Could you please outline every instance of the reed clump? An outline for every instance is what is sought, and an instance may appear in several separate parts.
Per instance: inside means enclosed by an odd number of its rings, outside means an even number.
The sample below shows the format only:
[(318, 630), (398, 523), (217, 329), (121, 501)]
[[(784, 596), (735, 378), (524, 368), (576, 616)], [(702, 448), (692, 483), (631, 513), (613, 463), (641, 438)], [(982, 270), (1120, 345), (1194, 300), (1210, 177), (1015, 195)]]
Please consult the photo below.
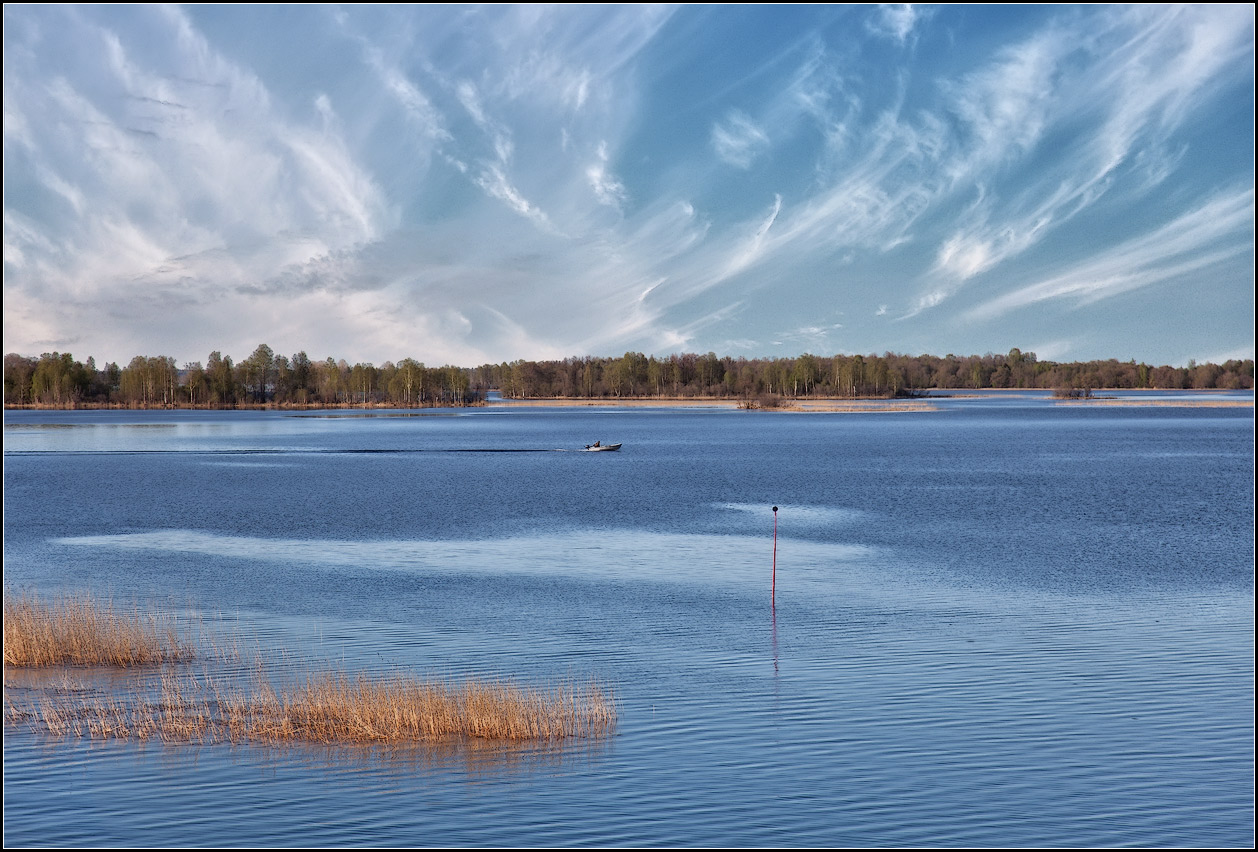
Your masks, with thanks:
[(274, 727), (261, 733), (267, 738), (292, 738), (325, 742), (368, 741), (395, 742), (456, 736), (509, 740), (555, 739), (598, 735), (612, 728), (617, 716), (612, 694), (595, 683), (567, 683), (551, 689), (525, 688), (512, 683), (475, 680), (452, 684), (399, 675), (387, 679), (326, 673), (312, 677), (291, 692), (278, 696), (272, 706), (264, 708), (258, 718), (273, 721)]
[[(275, 686), (260, 653), (250, 674), (215, 672), (210, 665), (238, 658), (237, 652), (201, 653), (192, 641), (181, 635), (173, 618), (120, 611), (89, 597), (61, 598), (48, 605), (31, 596), (4, 598), (5, 724), (22, 724), (54, 735), (110, 739), (159, 739), (172, 742), (218, 742), (410, 743), (455, 738), (513, 741), (598, 737), (613, 730), (618, 714), (612, 691), (596, 683), (569, 681), (550, 688), (523, 687), (512, 682), (475, 679), (453, 683), (401, 673), (385, 676), (321, 672)], [(140, 674), (131, 689), (9, 690), (7, 667), (45, 667), (58, 665), (129, 667), (160, 664), (159, 670)], [(180, 664), (201, 656), (206, 667), (199, 672)]]
[(516, 741), (599, 737), (613, 730), (618, 716), (612, 692), (596, 684), (569, 682), (550, 689), (523, 688), (512, 683), (474, 680), (453, 684), (401, 675), (389, 677), (320, 673), (295, 686), (278, 690), (262, 677), (251, 684), (224, 686), (209, 678), (165, 672), (154, 696), (129, 699), (116, 697), (43, 699), (23, 705), (6, 699), (6, 721), (29, 726), (56, 735), (106, 739), (159, 739), (169, 742), (260, 742), (274, 745), (288, 742), (401, 744), (457, 738)]
[(3, 608), (4, 665), (18, 667), (69, 665), (141, 666), (185, 660), (193, 656), (194, 650), (191, 642), (181, 634), (177, 623), (172, 617), (116, 609), (112, 603), (97, 601), (90, 597), (61, 597), (48, 604), (31, 595), (12, 597), (5, 594)]

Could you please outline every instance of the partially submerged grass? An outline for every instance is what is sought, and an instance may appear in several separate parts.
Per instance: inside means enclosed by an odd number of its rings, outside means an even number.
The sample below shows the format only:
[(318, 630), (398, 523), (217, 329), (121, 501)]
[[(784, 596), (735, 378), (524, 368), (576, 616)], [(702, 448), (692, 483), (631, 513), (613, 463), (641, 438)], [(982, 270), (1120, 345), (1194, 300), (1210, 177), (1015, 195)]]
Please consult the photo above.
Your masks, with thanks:
[(192, 643), (179, 632), (175, 619), (155, 614), (141, 615), (138, 610), (127, 612), (88, 597), (64, 597), (47, 604), (30, 594), (12, 598), (6, 594), (3, 606), (3, 644), (5, 665), (19, 667), (65, 665), (143, 666), (188, 659), (193, 655)]
[[(4, 602), (5, 724), (23, 724), (51, 735), (191, 742), (409, 743), (460, 738), (518, 741), (597, 737), (614, 730), (618, 714), (612, 692), (593, 682), (568, 682), (546, 689), (523, 687), (510, 682), (473, 679), (454, 684), (401, 673), (385, 677), (322, 671), (291, 685), (275, 688), (259, 655), (251, 675), (212, 673), (169, 664), (190, 660), (197, 648), (177, 634), (172, 620), (120, 613), (89, 599), (63, 599), (46, 606), (29, 597), (10, 600)], [(132, 693), (78, 689), (17, 690), (19, 698), (9, 694), (7, 668), (62, 665), (161, 666), (158, 672), (132, 683)], [(226, 655), (209, 654), (206, 661), (226, 662)]]
[(272, 735), (325, 742), (344, 741), (400, 741), (460, 735), (470, 737), (514, 740), (551, 739), (588, 736), (605, 732), (613, 725), (617, 714), (611, 695), (593, 682), (582, 686), (570, 683), (548, 690), (525, 688), (511, 683), (471, 680), (455, 685), (403, 676), (380, 679), (340, 674), (319, 674), (295, 690), (276, 697), (260, 716), (279, 722)]
[(20, 702), (6, 699), (6, 722), (26, 725), (55, 735), (123, 739), (159, 739), (172, 742), (219, 742), (403, 743), (462, 738), (526, 741), (597, 737), (612, 731), (618, 714), (611, 693), (598, 685), (567, 683), (551, 689), (530, 689), (510, 683), (475, 680), (452, 684), (400, 675), (384, 678), (321, 672), (298, 686), (277, 690), (263, 678), (244, 686), (223, 687), (209, 678), (165, 672), (155, 695), (148, 698), (51, 696)]

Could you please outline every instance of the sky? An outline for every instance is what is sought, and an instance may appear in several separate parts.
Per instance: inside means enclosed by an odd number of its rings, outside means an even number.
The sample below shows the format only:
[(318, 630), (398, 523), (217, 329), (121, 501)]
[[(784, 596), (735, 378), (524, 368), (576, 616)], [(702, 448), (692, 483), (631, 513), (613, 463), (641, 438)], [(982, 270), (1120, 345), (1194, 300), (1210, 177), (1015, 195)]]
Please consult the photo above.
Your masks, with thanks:
[(3, 351), (35, 356), (52, 350), (124, 365), (136, 355), (173, 357), (180, 366), (218, 351), (240, 361), (265, 342), (277, 353), (381, 364), (410, 357), (431, 365), (693, 352), (745, 358), (874, 353), (983, 355), (1018, 348), (1055, 362), (1112, 358), (1170, 365), (1254, 357), (1254, 16), (1252, 6), (500, 5), (332, 5), (58, 6), (6, 4), (3, 9)]

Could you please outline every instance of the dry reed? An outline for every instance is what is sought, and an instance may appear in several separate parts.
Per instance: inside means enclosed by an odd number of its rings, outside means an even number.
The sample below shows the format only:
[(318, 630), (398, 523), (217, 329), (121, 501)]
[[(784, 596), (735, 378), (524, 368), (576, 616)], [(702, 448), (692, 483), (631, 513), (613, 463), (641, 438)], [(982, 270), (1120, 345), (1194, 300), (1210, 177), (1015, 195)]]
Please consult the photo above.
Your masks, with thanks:
[[(158, 739), (174, 742), (216, 742), (408, 743), (456, 738), (515, 741), (597, 737), (613, 730), (618, 713), (611, 691), (591, 681), (583, 684), (570, 681), (549, 689), (521, 687), (513, 683), (471, 679), (458, 685), (404, 674), (376, 677), (333, 672), (313, 674), (298, 684), (275, 688), (259, 653), (251, 675), (224, 680), (180, 666), (164, 665), (131, 694), (82, 695), (90, 690), (42, 690), (29, 697), (10, 695), (6, 673), (5, 724), (22, 724), (53, 735), (110, 739)], [(183, 662), (194, 656), (194, 644), (180, 636), (172, 619), (120, 613), (89, 598), (61, 599), (48, 606), (31, 597), (5, 598), (4, 607), (4, 657), (6, 668), (63, 665), (134, 666)], [(224, 662), (239, 654), (225, 648), (204, 660)]]
[(159, 739), (171, 742), (217, 742), (408, 743), (459, 738), (523, 741), (597, 737), (612, 731), (618, 713), (612, 693), (596, 684), (566, 683), (552, 689), (528, 689), (509, 683), (472, 680), (455, 685), (401, 675), (385, 678), (329, 673), (316, 674), (300, 685), (278, 691), (263, 677), (248, 685), (222, 686), (209, 677), (163, 672), (155, 697), (134, 699), (61, 697), (58, 701), (46, 695), (32, 703), (20, 703), (6, 696), (6, 721), (57, 735), (107, 739)]
[(380, 679), (340, 674), (319, 674), (291, 692), (279, 696), (263, 715), (276, 726), (266, 734), (280, 739), (295, 738), (323, 742), (368, 741), (395, 742), (460, 735), (469, 737), (515, 740), (553, 739), (596, 735), (608, 731), (617, 717), (611, 694), (596, 684), (565, 684), (550, 690), (526, 688), (510, 683), (473, 680), (454, 685), (402, 676)]
[(100, 603), (89, 597), (62, 597), (47, 605), (32, 594), (14, 598), (6, 594), (3, 606), (3, 645), (5, 666), (30, 667), (68, 664), (83, 665), (140, 666), (183, 660), (193, 656), (192, 644), (180, 633), (175, 619), (153, 614), (141, 615), (137, 609), (129, 613), (117, 610), (111, 603)]

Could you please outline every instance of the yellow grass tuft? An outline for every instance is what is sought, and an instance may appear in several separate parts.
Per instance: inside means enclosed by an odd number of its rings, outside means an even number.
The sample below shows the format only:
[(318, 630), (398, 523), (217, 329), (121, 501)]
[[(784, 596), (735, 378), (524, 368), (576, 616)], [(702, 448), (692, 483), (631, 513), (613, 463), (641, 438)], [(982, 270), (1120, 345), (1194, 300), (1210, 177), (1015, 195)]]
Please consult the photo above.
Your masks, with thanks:
[[(400, 673), (385, 677), (326, 672), (309, 675), (301, 683), (276, 689), (259, 654), (251, 676), (220, 682), (208, 670), (208, 664), (227, 662), (234, 655), (224, 651), (206, 656), (207, 671), (198, 674), (183, 666), (164, 665), (131, 694), (84, 689), (42, 690), (29, 697), (11, 695), (6, 682), (5, 721), (55, 735), (108, 739), (158, 739), (174, 742), (216, 742), (409, 743), (457, 738), (515, 741), (597, 737), (613, 731), (618, 713), (611, 691), (593, 682), (569, 682), (547, 689), (522, 687), (513, 683), (472, 679), (457, 685)], [(183, 662), (194, 656), (193, 644), (179, 636), (172, 619), (118, 612), (89, 598), (63, 598), (48, 606), (29, 596), (4, 601), (4, 658), (6, 667), (73, 665), (134, 666)]]
[(6, 695), (6, 723), (21, 724), (55, 735), (108, 739), (159, 739), (170, 742), (353, 743), (399, 744), (462, 738), (483, 740), (530, 741), (596, 737), (612, 732), (618, 714), (611, 692), (597, 685), (567, 683), (552, 689), (526, 689), (513, 684), (473, 680), (455, 685), (403, 676), (382, 678), (326, 672), (310, 677), (304, 684), (277, 692), (268, 681), (223, 688), (207, 677), (179, 676), (165, 671), (154, 697), (44, 696), (32, 702), (17, 702)]
[(187, 659), (193, 654), (191, 644), (179, 634), (176, 622), (172, 618), (116, 610), (111, 603), (100, 603), (89, 597), (62, 597), (47, 605), (32, 594), (14, 598), (6, 595), (3, 606), (3, 641), (5, 666), (32, 667), (70, 664), (79, 665), (142, 666)]
[(304, 685), (280, 696), (262, 715), (275, 725), (265, 736), (281, 739), (293, 738), (323, 742), (366, 741), (396, 742), (453, 736), (515, 740), (552, 739), (598, 735), (613, 726), (617, 713), (610, 693), (593, 683), (580, 686), (571, 683), (547, 690), (521, 687), (512, 683), (471, 680), (455, 686), (401, 675), (383, 679), (326, 673), (308, 679)]

